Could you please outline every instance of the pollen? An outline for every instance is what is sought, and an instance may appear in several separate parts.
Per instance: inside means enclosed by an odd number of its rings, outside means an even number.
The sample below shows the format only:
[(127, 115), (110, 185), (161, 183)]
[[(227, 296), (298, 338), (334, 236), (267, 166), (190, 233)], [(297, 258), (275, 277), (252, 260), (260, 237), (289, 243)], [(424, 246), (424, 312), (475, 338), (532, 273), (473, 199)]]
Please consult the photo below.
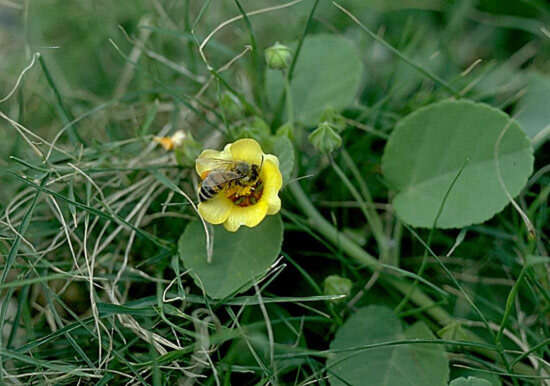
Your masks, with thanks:
[(256, 184), (252, 185), (242, 186), (234, 185), (226, 189), (225, 193), (228, 198), (236, 205), (241, 207), (245, 207), (253, 205), (257, 203), (260, 199), (263, 193), (263, 184), (260, 179)]

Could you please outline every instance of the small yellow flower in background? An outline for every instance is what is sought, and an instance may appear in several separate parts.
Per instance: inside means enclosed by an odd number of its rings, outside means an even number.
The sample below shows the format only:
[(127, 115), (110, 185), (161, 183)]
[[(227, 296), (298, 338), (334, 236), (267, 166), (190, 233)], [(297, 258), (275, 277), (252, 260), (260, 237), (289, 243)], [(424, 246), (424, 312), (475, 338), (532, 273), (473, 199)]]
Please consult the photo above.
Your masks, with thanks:
[(182, 130), (178, 130), (171, 137), (154, 137), (153, 141), (158, 143), (167, 151), (173, 151), (177, 162), (180, 166), (191, 167), (195, 164), (195, 160), (201, 151), (202, 149), (202, 145), (194, 139), (190, 132), (186, 132)]
[[(196, 170), (203, 182), (210, 173), (220, 173), (215, 162), (208, 162), (212, 160), (219, 160), (235, 167), (236, 163), (244, 162), (251, 166), (256, 165), (254, 169), (259, 170), (258, 178), (250, 183), (243, 183), (244, 179), (238, 179), (233, 182), (224, 182), (220, 190), (207, 199), (199, 203), (198, 209), (201, 216), (208, 222), (214, 224), (223, 224), (226, 230), (233, 232), (237, 231), (241, 225), (255, 227), (268, 215), (273, 215), (279, 212), (281, 204), (278, 194), (282, 186), (282, 177), (279, 167), (279, 161), (276, 156), (269, 154), (264, 154), (259, 144), (254, 139), (244, 138), (225, 146), (223, 151), (207, 149), (200, 154), (196, 161)], [(220, 176), (219, 182), (224, 181)]]
[(169, 151), (173, 150), (177, 147), (182, 145), (184, 141), (187, 137), (187, 134), (183, 130), (179, 130), (170, 137), (154, 137), (153, 140), (161, 145), (165, 150)]

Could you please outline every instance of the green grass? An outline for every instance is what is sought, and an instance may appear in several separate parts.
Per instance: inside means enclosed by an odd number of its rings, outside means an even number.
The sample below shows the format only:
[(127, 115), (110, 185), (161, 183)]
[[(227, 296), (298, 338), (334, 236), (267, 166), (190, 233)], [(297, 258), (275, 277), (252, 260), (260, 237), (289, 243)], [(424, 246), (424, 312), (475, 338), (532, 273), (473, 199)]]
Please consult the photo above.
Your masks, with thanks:
[[(416, 229), (400, 221), (390, 203), (396, 193), (381, 174), (381, 159), (387, 139), (398, 121), (418, 108), (453, 96), (486, 103), (521, 119), (520, 101), (529, 91), (529, 74), (535, 71), (550, 77), (550, 8), (544, 1), (462, 2), (356, 1), (333, 2), (308, 0), (285, 3), (273, 1), (204, 1), (140, 0), (132, 2), (46, 0), (41, 2), (0, 1), (0, 236), (0, 384), (295, 385), (347, 383), (328, 362), (342, 353), (355, 358), (404, 346), (439, 346), (449, 360), (450, 380), (466, 374), (486, 378), (496, 385), (542, 385), (550, 383), (550, 326), (549, 217), (548, 135), (535, 140), (535, 170), (515, 202), (490, 220), (458, 230)], [(195, 200), (198, 177), (152, 140), (184, 129), (207, 148), (220, 148), (252, 125), (251, 117), (259, 115), (273, 133), (287, 121), (294, 123), (293, 142), (296, 158), (293, 176), (281, 191), (284, 240), (280, 255), (266, 275), (250, 283), (249, 289), (220, 300), (209, 298), (178, 256), (178, 240), (188, 224), (199, 219), (185, 195)], [(315, 126), (300, 125), (291, 92), (303, 41), (320, 33), (349, 38), (365, 67), (354, 101), (341, 111), (343, 147), (328, 156), (317, 152), (306, 138)], [(359, 308), (381, 304), (394, 310), (404, 328), (422, 320), (437, 339), (395, 339), (362, 345), (360, 330), (356, 346), (334, 350), (335, 334)], [(297, 45), (282, 95), (266, 87), (264, 49), (278, 42)], [(353, 285), (345, 298), (324, 292), (324, 278), (334, 274), (350, 279)], [(236, 118), (219, 105), (229, 91), (241, 107)], [(524, 212), (535, 233), (525, 226)]]

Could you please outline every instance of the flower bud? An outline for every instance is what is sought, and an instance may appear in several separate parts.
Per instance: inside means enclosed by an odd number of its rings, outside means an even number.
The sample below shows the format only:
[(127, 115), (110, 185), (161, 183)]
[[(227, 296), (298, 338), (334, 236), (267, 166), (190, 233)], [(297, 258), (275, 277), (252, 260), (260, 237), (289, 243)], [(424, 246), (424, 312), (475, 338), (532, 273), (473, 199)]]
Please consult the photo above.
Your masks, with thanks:
[(332, 152), (342, 146), (342, 138), (336, 131), (330, 123), (325, 121), (325, 122), (320, 123), (318, 127), (310, 134), (308, 138), (309, 140), (317, 150), (323, 153), (328, 153)]
[(225, 91), (220, 97), (220, 106), (227, 120), (232, 121), (240, 119), (244, 114), (244, 108), (242, 104), (238, 98), (231, 92)]
[(292, 55), (291, 50), (287, 47), (277, 42), (272, 46), (265, 50), (265, 57), (267, 65), (269, 68), (277, 70), (283, 70), (287, 68), (290, 63)]
[[(346, 278), (341, 277), (337, 275), (331, 275), (326, 277), (324, 281), (324, 295), (344, 295), (348, 296), (351, 292), (352, 285), (352, 281)], [(344, 299), (339, 299), (334, 301), (340, 301)]]
[(286, 137), (290, 139), (290, 140), (294, 140), (295, 136), (294, 135), (294, 126), (289, 123), (285, 123), (285, 124), (279, 127), (276, 131), (276, 135), (280, 137)]
[(252, 117), (243, 124), (236, 126), (232, 128), (232, 137), (236, 140), (242, 138), (252, 138), (261, 143), (265, 142), (270, 136), (270, 129), (265, 121), (258, 117)]
[(438, 331), (437, 330), (437, 335), (443, 339), (457, 341), (462, 340), (467, 341), (469, 338), (467, 333), (462, 326), (460, 322), (451, 322)]
[(340, 114), (332, 107), (328, 107), (321, 113), (320, 123), (325, 121), (330, 123), (336, 132), (340, 133), (344, 131), (346, 127), (346, 121), (344, 117)]

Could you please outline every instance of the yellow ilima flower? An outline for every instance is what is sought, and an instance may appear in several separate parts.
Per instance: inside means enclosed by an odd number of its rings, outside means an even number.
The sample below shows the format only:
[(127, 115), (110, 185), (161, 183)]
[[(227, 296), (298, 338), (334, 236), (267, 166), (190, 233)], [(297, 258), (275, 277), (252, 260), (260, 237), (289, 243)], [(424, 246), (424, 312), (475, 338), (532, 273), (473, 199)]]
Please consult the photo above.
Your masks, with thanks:
[[(249, 138), (244, 138), (225, 146), (223, 152), (209, 149), (203, 151), (196, 160), (196, 170), (203, 182), (199, 196), (201, 200), (198, 207), (199, 212), (205, 221), (214, 224), (224, 224), (225, 229), (232, 232), (237, 231), (241, 225), (255, 227), (268, 215), (276, 214), (280, 210), (281, 202), (278, 193), (282, 186), (282, 177), (279, 167), (279, 161), (276, 156), (269, 154), (264, 154), (258, 142)], [(245, 178), (242, 168), (250, 167), (250, 173)]]

